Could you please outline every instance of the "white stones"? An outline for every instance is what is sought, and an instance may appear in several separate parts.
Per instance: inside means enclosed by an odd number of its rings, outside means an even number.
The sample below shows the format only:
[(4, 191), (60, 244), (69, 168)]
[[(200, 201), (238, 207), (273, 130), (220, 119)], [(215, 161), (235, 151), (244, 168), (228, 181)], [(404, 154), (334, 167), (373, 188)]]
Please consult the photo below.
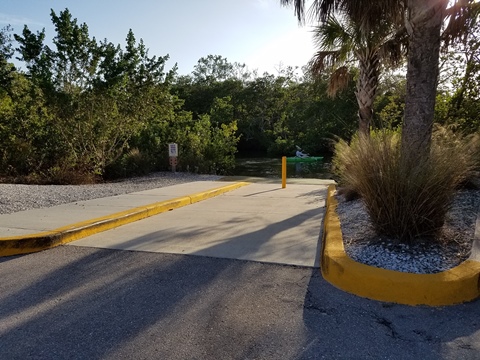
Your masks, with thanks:
[(384, 236), (377, 236), (371, 225), (369, 217), (361, 200), (346, 202), (339, 198), (339, 204), (337, 210), (340, 220), (346, 254), (354, 260), (371, 266), (403, 272), (427, 274), (441, 272), (456, 266), (467, 258), (471, 249), (475, 228), (477, 210), (480, 206), (480, 190), (463, 190), (458, 193), (453, 203), (442, 232), (442, 237), (437, 243), (427, 239), (420, 239), (412, 244), (398, 244), (392, 239), (388, 239)]

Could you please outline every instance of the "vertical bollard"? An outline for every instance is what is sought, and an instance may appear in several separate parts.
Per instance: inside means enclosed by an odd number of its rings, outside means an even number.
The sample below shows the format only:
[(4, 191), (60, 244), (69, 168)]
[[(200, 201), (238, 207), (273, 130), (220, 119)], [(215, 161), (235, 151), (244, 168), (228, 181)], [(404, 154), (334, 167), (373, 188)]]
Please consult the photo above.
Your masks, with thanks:
[(282, 159), (282, 188), (286, 188), (286, 156), (283, 156)]

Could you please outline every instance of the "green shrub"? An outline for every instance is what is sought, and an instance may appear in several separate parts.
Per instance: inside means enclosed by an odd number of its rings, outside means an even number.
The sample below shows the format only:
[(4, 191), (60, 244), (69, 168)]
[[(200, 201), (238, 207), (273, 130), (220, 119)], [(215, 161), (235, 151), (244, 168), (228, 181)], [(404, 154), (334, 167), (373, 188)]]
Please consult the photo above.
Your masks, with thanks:
[(274, 157), (289, 156), (293, 156), (295, 153), (295, 144), (293, 140), (289, 139), (284, 139), (278, 136), (274, 143), (272, 143), (269, 147), (267, 151), (268, 155)]
[(463, 137), (446, 128), (436, 128), (433, 134), (430, 157), (414, 164), (407, 164), (401, 157), (400, 132), (384, 131), (373, 132), (370, 138), (357, 136), (348, 144), (342, 140), (337, 143), (333, 161), (335, 172), (339, 176), (340, 184), (352, 192), (359, 193), (371, 218), (372, 224), (378, 234), (390, 236), (404, 242), (409, 242), (420, 236), (435, 236), (442, 226), (456, 189), (475, 170), (476, 154), (479, 141), (478, 136)]
[(146, 155), (141, 152), (136, 148), (129, 151), (112, 164), (106, 167), (105, 173), (103, 177), (109, 180), (121, 178), (126, 178), (134, 176), (141, 176), (146, 175), (152, 171), (152, 161)]
[(31, 174), (27, 177), (28, 183), (37, 184), (41, 183), (45, 184), (66, 185), (75, 185), (92, 184), (100, 182), (101, 180), (100, 176), (81, 168), (77, 167), (60, 166), (56, 166), (49, 169), (43, 174), (39, 175), (35, 173)]

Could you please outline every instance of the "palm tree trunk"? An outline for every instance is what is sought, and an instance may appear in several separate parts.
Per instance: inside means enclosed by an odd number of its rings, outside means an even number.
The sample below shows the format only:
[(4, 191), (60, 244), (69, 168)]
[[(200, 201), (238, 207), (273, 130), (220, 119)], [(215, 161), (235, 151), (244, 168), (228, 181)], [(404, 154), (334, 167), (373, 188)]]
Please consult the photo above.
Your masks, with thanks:
[(357, 54), (359, 61), (359, 76), (357, 82), (357, 86), (356, 97), (359, 108), (358, 114), (359, 122), (359, 134), (369, 136), (370, 132), (370, 127), (373, 116), (373, 103), (375, 99), (377, 87), (378, 87), (379, 60), (377, 52), (366, 49), (362, 52)]
[(408, 0), (408, 6), (409, 16), (406, 21), (406, 27), (410, 37), (408, 53), (407, 77), (407, 85), (404, 121), (402, 133), (402, 153), (404, 157), (411, 164), (428, 155), (430, 149), (438, 74), (439, 51), (441, 36), (441, 27), (445, 10), (449, 0)]

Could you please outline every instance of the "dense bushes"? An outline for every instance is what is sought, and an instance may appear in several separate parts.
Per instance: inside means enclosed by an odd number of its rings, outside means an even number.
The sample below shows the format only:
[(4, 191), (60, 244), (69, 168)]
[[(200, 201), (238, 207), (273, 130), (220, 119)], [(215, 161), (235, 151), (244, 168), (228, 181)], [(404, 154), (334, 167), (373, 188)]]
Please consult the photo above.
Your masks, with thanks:
[[(185, 109), (195, 114), (210, 113), (212, 124), (229, 123), (236, 119), (240, 137), (237, 150), (243, 155), (251, 154), (276, 157), (295, 154), (295, 145), (299, 145), (311, 154), (321, 154), (331, 150), (329, 139), (338, 136), (350, 138), (358, 126), (356, 115), (358, 108), (355, 98), (355, 85), (353, 81), (343, 93), (333, 99), (327, 96), (328, 74), (314, 79), (309, 76), (307, 70), (301, 77), (296, 69), (289, 67), (280, 69), (277, 75), (265, 73), (261, 76), (246, 72), (235, 72), (236, 64), (230, 64), (220, 57), (209, 56), (200, 60), (192, 76), (183, 76), (176, 79), (172, 86), (172, 91), (185, 101)], [(221, 66), (226, 66), (229, 70), (228, 75), (218, 69), (219, 63), (212, 60), (221, 61)], [(219, 73), (223, 76), (210, 76)]]
[[(56, 34), (50, 45), (45, 45), (45, 31), (34, 33), (25, 26), (22, 33), (15, 35), (18, 57), (26, 71), (17, 71), (9, 61), (15, 54), (9, 28), (0, 29), (0, 177), (13, 177), (24, 181), (65, 183), (82, 182), (144, 174), (150, 171), (168, 169), (167, 143), (175, 142), (180, 146), (178, 170), (228, 174), (233, 167), (235, 152), (275, 157), (294, 154), (296, 144), (311, 154), (322, 154), (331, 151), (331, 139), (337, 136), (349, 140), (358, 127), (354, 82), (334, 99), (327, 97), (328, 72), (315, 77), (307, 70), (301, 76), (296, 68), (280, 67), (277, 75), (252, 73), (242, 64), (230, 63), (219, 55), (201, 58), (191, 75), (177, 76), (175, 67), (166, 71), (168, 56), (150, 57), (144, 43), (136, 40), (132, 31), (128, 32), (124, 47), (90, 37), (87, 24), (79, 24), (66, 9), (58, 15), (52, 11), (51, 15)], [(473, 34), (464, 49), (466, 70), (462, 73), (460, 63), (454, 62), (454, 72), (447, 77), (456, 90), (446, 87), (437, 95), (436, 121), (445, 125), (454, 125), (465, 131), (475, 132), (479, 130), (478, 105), (478, 39)], [(392, 128), (402, 125), (406, 89), (403, 77), (386, 73), (379, 86), (372, 128)], [(389, 138), (391, 157), (398, 151), (397, 139)], [(357, 138), (351, 146), (363, 147)], [(383, 146), (378, 138), (377, 148)], [(368, 152), (364, 159), (370, 161)]]
[(377, 233), (390, 236), (408, 242), (419, 236), (431, 236), (436, 234), (443, 225), (446, 213), (450, 205), (455, 191), (460, 184), (466, 180), (478, 164), (479, 137), (474, 135), (463, 137), (445, 128), (437, 128), (434, 132), (429, 157), (412, 164), (403, 159), (400, 150), (400, 133), (392, 131), (376, 131), (369, 137), (357, 136), (349, 144), (341, 139), (337, 144), (333, 162), (341, 183), (348, 191), (358, 193), (362, 198)]
[(27, 70), (25, 73), (17, 71), (7, 61), (13, 54), (7, 29), (0, 30), (0, 74), (2, 78), (0, 85), (0, 176), (21, 181), (59, 183), (84, 183), (101, 179), (145, 174), (153, 170), (164, 170), (168, 168), (167, 144), (174, 141), (179, 144), (182, 169), (196, 169), (203, 172), (227, 172), (233, 165), (233, 158), (238, 140), (236, 123), (231, 119), (223, 123), (212, 123), (208, 115), (195, 115), (182, 109), (184, 101), (171, 93), (171, 85), (176, 69), (165, 71), (167, 57), (150, 57), (142, 40), (137, 42), (132, 31), (127, 34), (125, 48), (89, 37), (87, 24), (78, 24), (67, 9), (58, 15), (52, 10), (51, 16), (56, 32), (51, 48), (44, 44), (45, 31), (34, 33), (25, 26), (22, 33), (14, 36), (19, 46), (17, 51)]

